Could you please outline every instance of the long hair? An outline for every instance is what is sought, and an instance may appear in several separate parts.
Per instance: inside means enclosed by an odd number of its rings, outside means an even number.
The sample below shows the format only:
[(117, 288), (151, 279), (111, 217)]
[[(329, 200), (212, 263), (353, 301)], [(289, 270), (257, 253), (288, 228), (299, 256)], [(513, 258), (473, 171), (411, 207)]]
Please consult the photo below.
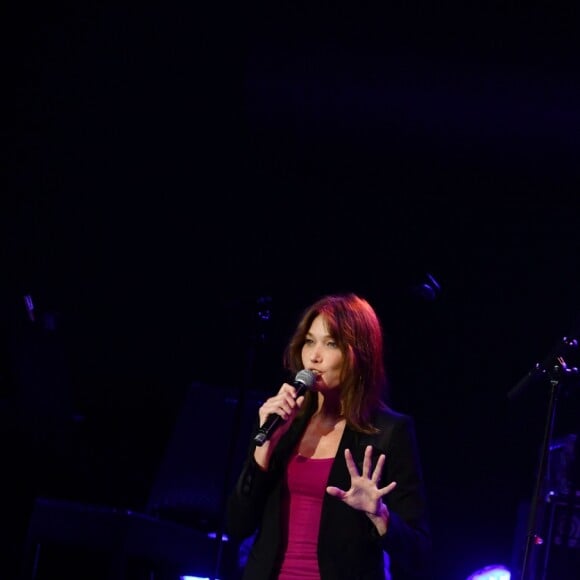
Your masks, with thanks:
[[(357, 431), (365, 433), (374, 433), (378, 430), (372, 425), (372, 414), (376, 409), (386, 408), (387, 380), (384, 363), (382, 326), (376, 313), (369, 302), (353, 293), (325, 295), (303, 311), (296, 328), (284, 351), (283, 364), (288, 371), (295, 373), (302, 369), (302, 349), (313, 320), (319, 315), (323, 316), (330, 334), (336, 342), (344, 357), (344, 362), (341, 374), (341, 410), (349, 426)], [(311, 397), (312, 393), (308, 392), (306, 396)]]

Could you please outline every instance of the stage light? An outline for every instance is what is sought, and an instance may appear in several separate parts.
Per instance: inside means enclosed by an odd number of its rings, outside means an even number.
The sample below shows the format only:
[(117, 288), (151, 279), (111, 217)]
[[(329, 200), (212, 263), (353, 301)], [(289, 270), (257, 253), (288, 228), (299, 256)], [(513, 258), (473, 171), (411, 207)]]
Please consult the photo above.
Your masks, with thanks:
[[(206, 576), (201, 576), (186, 574), (188, 575), (181, 575), (178, 580), (220, 580), (217, 578), (210, 578)], [(211, 539), (216, 539), (218, 536), (217, 532), (208, 532), (207, 537)], [(222, 534), (222, 542), (227, 542), (230, 540), (226, 534)]]
[(510, 580), (511, 576), (510, 572), (505, 566), (501, 565), (490, 565), (471, 574), (466, 580)]

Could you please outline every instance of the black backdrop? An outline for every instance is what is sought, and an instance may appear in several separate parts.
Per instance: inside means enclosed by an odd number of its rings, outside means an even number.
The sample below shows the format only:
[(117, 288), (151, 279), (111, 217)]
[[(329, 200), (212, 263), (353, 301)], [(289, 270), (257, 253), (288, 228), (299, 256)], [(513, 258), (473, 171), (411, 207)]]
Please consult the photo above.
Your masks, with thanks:
[[(501, 3), (449, 3), (435, 7), (416, 2), (387, 8), (299, 3), (202, 6), (186, 3), (110, 4), (4, 9), (5, 108), (8, 180), (1, 218), (6, 265), (2, 288), (2, 368), (0, 374), (9, 472), (7, 496), (16, 495), (14, 521), (25, 528), (27, 499), (39, 493), (140, 508), (144, 504), (187, 388), (193, 381), (272, 392), (281, 380), (280, 350), (302, 306), (327, 291), (354, 290), (370, 298), (385, 322), (393, 406), (416, 417), (430, 493), (440, 578), (463, 579), (474, 567), (511, 558), (518, 503), (531, 494), (546, 408), (546, 387), (542, 382), (511, 403), (505, 393), (564, 336), (578, 330), (578, 204), (579, 88), (575, 62), (577, 12), (551, 3), (523, 7)], [(561, 407), (562, 433), (576, 430), (577, 388)], [(23, 296), (34, 299), (37, 320), (28, 319)], [(431, 275), (441, 290), (424, 293)]]

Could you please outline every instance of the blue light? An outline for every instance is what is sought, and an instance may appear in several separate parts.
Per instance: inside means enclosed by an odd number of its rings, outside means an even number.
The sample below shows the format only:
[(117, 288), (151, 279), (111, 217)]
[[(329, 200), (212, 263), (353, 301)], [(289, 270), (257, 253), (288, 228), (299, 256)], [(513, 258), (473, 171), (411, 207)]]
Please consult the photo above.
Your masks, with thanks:
[[(208, 532), (207, 535), (208, 538), (212, 539), (216, 539), (217, 537), (217, 532)], [(229, 537), (225, 534), (222, 534), (222, 540), (223, 542), (227, 542), (229, 541)]]
[(501, 565), (490, 565), (475, 572), (468, 577), (467, 580), (510, 580), (511, 576), (510, 572), (505, 566)]
[[(213, 577), (211, 578), (204, 576), (191, 575), (187, 574), (188, 575), (181, 575), (178, 580), (220, 580)], [(218, 535), (216, 531), (207, 533), (207, 537), (211, 539), (216, 539)], [(227, 542), (230, 540), (226, 534), (222, 534), (222, 542)]]

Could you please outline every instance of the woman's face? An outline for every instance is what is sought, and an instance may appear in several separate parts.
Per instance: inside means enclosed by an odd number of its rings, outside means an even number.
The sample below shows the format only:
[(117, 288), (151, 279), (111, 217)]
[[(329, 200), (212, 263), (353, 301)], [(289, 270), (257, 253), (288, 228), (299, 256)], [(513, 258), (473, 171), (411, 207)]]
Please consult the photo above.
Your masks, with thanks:
[(313, 321), (307, 334), (302, 349), (302, 361), (304, 368), (315, 371), (317, 375), (317, 380), (315, 385), (315, 389), (321, 391), (330, 389), (334, 389), (340, 386), (340, 376), (343, 365), (344, 357), (333, 337), (329, 334), (325, 320), (322, 315), (318, 315)]

